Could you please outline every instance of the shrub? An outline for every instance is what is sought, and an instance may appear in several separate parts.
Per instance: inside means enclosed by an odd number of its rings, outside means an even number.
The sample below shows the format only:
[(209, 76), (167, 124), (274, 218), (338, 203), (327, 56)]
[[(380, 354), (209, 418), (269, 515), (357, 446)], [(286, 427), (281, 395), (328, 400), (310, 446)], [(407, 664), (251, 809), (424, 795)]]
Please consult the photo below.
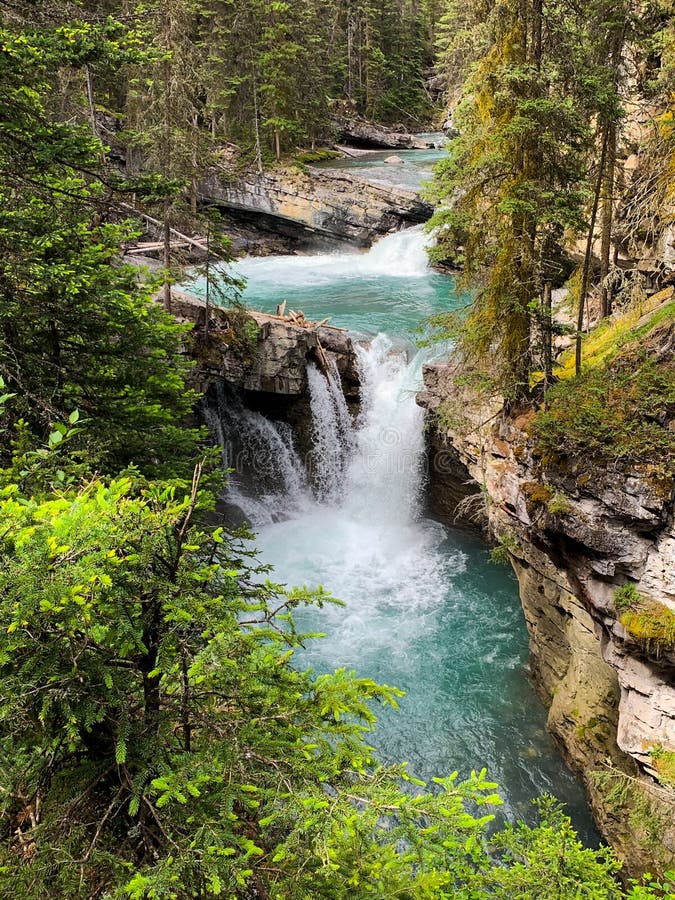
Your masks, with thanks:
[(614, 594), (614, 602), (618, 613), (622, 614), (632, 609), (638, 605), (642, 597), (633, 583), (628, 583), (618, 588), (617, 588)]

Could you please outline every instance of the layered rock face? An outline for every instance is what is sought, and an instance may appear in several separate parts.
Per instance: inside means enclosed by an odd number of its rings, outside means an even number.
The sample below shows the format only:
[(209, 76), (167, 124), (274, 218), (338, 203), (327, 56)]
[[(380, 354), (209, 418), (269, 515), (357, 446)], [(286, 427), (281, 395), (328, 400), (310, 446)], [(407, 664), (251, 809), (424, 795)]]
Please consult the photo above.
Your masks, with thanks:
[(387, 149), (416, 150), (433, 149), (434, 145), (432, 141), (421, 139), (404, 131), (386, 127), (355, 117), (334, 116), (332, 122), (339, 140), (356, 147), (372, 149)]
[(204, 392), (210, 380), (220, 378), (240, 390), (294, 398), (304, 396), (307, 391), (307, 364), (313, 360), (319, 367), (336, 365), (347, 401), (357, 401), (359, 392), (359, 377), (355, 350), (347, 331), (327, 325), (316, 326), (309, 322), (305, 328), (284, 318), (257, 312), (234, 312), (217, 308), (210, 310), (210, 331), (205, 330), (206, 309), (203, 301), (189, 294), (173, 292), (172, 312), (179, 320), (192, 322), (194, 326), (191, 354), (199, 363), (194, 378)]
[[(675, 529), (673, 523), (673, 481), (655, 467), (608, 469), (590, 459), (548, 466), (544, 472), (528, 435), (531, 413), (515, 419), (502, 416), (498, 404), (479, 406), (466, 388), (457, 387), (451, 365), (426, 367), (424, 391), (417, 398), (430, 414), (431, 494), (446, 494), (446, 503), (437, 500), (431, 505), (438, 515), (451, 512), (455, 497), (448, 489), (454, 459), (458, 472), (468, 472), (475, 483), (483, 487), (484, 514), (492, 533), (507, 551), (516, 573), (530, 636), (533, 678), (550, 711), (548, 723), (571, 765), (583, 776), (600, 830), (633, 872), (665, 870), (675, 862), (675, 790), (657, 766), (659, 757), (672, 760), (675, 749), (675, 653), (671, 645), (633, 635), (622, 625), (617, 590), (628, 584), (665, 610), (675, 610)], [(462, 421), (454, 420), (448, 409), (462, 410)]]
[(268, 173), (260, 176), (250, 174), (238, 179), (229, 180), (215, 172), (200, 183), (199, 190), (204, 201), (221, 205), (228, 209), (240, 211), (248, 216), (259, 215), (287, 223), (316, 235), (366, 246), (385, 234), (426, 221), (434, 210), (413, 191), (374, 184), (346, 173), (328, 173), (324, 170), (315, 175), (310, 171), (306, 173), (294, 171)]

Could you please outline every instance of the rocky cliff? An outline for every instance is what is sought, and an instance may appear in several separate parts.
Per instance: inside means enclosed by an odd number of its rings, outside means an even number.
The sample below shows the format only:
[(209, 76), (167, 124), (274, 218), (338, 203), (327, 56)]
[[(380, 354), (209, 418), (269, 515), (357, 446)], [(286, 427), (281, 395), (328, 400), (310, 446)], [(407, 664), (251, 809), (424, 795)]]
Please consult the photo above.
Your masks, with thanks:
[(194, 327), (191, 337), (189, 352), (197, 364), (192, 380), (205, 393), (212, 379), (222, 379), (233, 387), (247, 392), (276, 395), (281, 398), (296, 398), (304, 396), (307, 390), (307, 364), (313, 360), (319, 367), (334, 366), (340, 377), (346, 398), (352, 402), (358, 399), (359, 381), (355, 349), (347, 332), (340, 328), (309, 322), (299, 325), (288, 318), (252, 311), (211, 308), (209, 326), (206, 330), (206, 307), (202, 300), (190, 294), (172, 291), (172, 312), (178, 320), (192, 323)]
[[(516, 572), (530, 637), (533, 679), (549, 708), (548, 724), (571, 765), (581, 774), (602, 833), (633, 872), (667, 870), (675, 860), (675, 632), (667, 632), (675, 606), (675, 531), (673, 523), (673, 481), (659, 466), (602, 465), (591, 458), (559, 461), (544, 468), (534, 449), (531, 431), (532, 411), (515, 418), (503, 415), (497, 402), (480, 404), (452, 365), (434, 365), (425, 369), (425, 388), (417, 400), (429, 412), (430, 490), (433, 512), (447, 519), (481, 516)], [(631, 596), (641, 597), (654, 621), (639, 628), (622, 614), (623, 605)]]
[(344, 172), (336, 173), (289, 170), (277, 171), (261, 175), (250, 174), (232, 179), (216, 170), (200, 182), (199, 192), (205, 202), (217, 204), (248, 217), (257, 216), (321, 237), (367, 246), (384, 234), (426, 221), (431, 215), (433, 209), (413, 191), (374, 184)]

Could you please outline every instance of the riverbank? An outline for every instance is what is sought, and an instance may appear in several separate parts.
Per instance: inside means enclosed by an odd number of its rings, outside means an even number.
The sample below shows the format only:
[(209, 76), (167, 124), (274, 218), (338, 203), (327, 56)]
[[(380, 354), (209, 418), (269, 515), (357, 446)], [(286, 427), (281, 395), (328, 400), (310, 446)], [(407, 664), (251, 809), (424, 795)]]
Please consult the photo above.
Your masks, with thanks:
[[(529, 631), (533, 674), (540, 695), (549, 708), (548, 723), (570, 765), (582, 776), (601, 832), (633, 873), (668, 870), (675, 859), (675, 793), (670, 764), (675, 752), (675, 634), (666, 630), (675, 606), (672, 458), (660, 457), (647, 464), (609, 459), (599, 452), (569, 456), (562, 445), (543, 459), (538, 449), (535, 411), (531, 409), (505, 416), (498, 401), (488, 402), (470, 388), (457, 367), (446, 364), (427, 367), (419, 401), (429, 414), (429, 447), (449, 463), (439, 477), (432, 467), (430, 490), (447, 501), (435, 504), (437, 514), (481, 519), (516, 572)], [(646, 320), (639, 320), (641, 352), (651, 353), (652, 362), (635, 365), (672, 365), (675, 323), (656, 308), (652, 332)], [(672, 428), (673, 410), (665, 406), (660, 428)], [(460, 502), (472, 490), (471, 500)]]

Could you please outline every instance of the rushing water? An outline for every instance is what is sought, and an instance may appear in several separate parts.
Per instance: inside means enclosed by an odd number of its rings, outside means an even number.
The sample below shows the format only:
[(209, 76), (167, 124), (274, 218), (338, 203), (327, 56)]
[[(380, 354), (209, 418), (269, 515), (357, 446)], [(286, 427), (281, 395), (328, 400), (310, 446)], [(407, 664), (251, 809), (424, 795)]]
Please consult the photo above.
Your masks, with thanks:
[[(324, 161), (313, 167), (325, 170), (347, 170), (352, 174), (373, 182), (417, 191), (427, 182), (431, 180), (433, 173), (433, 166), (447, 155), (445, 145), (446, 139), (444, 133), (424, 133), (417, 136), (435, 143), (434, 148), (423, 150), (397, 150), (371, 151), (364, 155)], [(398, 162), (385, 162), (394, 158)]]
[[(384, 237), (366, 253), (352, 252), (281, 257), (247, 258), (236, 262), (236, 272), (244, 277), (248, 284), (243, 300), (252, 308), (272, 313), (281, 301), (287, 300), (287, 309), (302, 310), (308, 318), (318, 322), (329, 316), (332, 323), (359, 333), (371, 335), (382, 331), (398, 337), (408, 335), (429, 316), (448, 308), (451, 301), (452, 278), (430, 271), (425, 246), (428, 239), (420, 226)], [(198, 283), (190, 289), (200, 292)]]
[(210, 412), (210, 424), (232, 458), (256, 473), (254, 494), (235, 474), (231, 496), (256, 529), (263, 559), (275, 565), (275, 579), (290, 584), (323, 585), (347, 605), (303, 612), (300, 627), (326, 632), (327, 637), (308, 646), (301, 661), (319, 671), (344, 666), (407, 691), (398, 714), (385, 709), (373, 741), (385, 759), (409, 761), (412, 772), (425, 779), (458, 769), (464, 775), (483, 765), (500, 785), (507, 815), (532, 820), (531, 799), (548, 790), (566, 802), (581, 836), (591, 843), (597, 838), (579, 785), (565, 767), (545, 727), (545, 713), (527, 677), (527, 634), (514, 578), (507, 568), (492, 565), (483, 544), (459, 530), (446, 528), (421, 516), (425, 456), (422, 412), (415, 403), (424, 355), (405, 343), (403, 335), (425, 315), (447, 305), (452, 282), (427, 270), (422, 233), (415, 230), (384, 239), (367, 254), (244, 260), (239, 269), (249, 278), (246, 298), (252, 307), (271, 309), (282, 297), (314, 319), (333, 313), (335, 323), (375, 337), (358, 348), (362, 385), (362, 409), (356, 422), (351, 421), (334, 372), (328, 379), (310, 368), (309, 383), (316, 440), (308, 479), (286, 428), (239, 406), (224, 394)]

